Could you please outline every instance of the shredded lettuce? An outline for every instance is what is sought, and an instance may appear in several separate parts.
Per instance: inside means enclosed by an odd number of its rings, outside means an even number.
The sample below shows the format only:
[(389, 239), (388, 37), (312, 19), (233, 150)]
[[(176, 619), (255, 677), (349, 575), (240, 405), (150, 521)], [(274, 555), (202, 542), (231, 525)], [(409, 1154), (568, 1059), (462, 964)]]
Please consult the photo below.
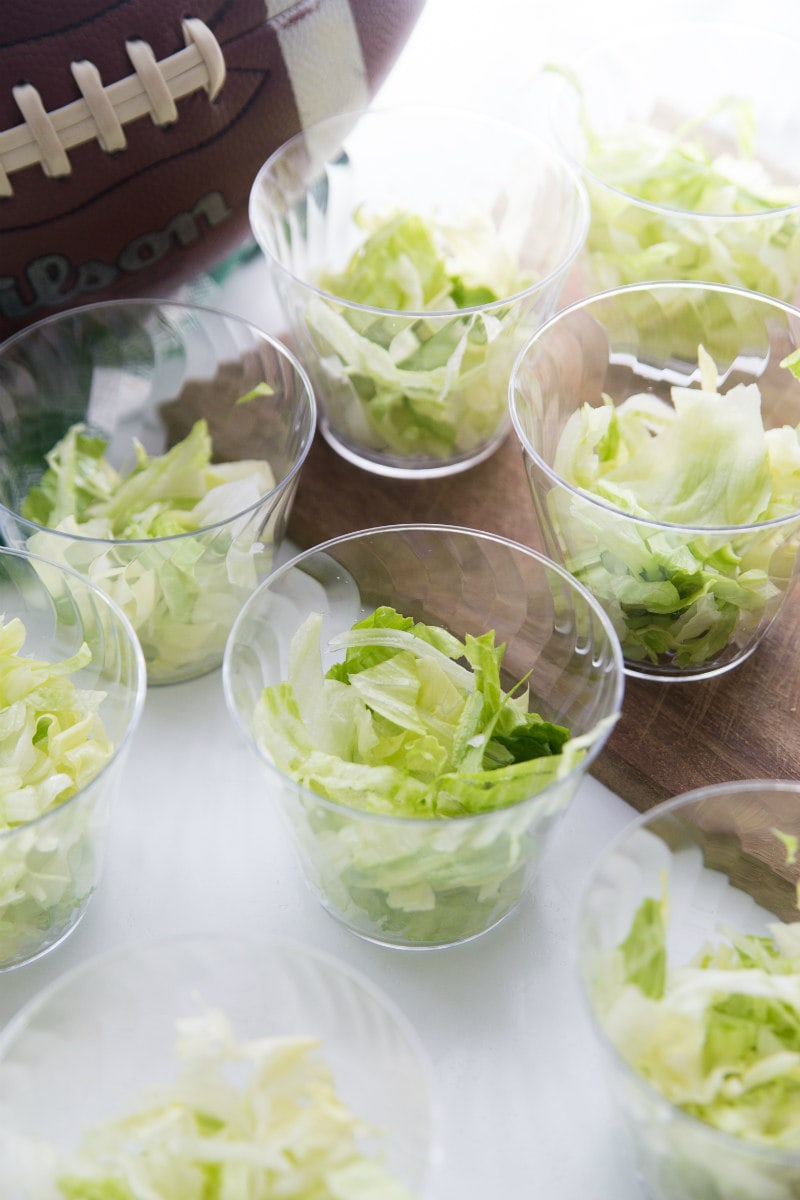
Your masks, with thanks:
[[(551, 67), (566, 77), (578, 92), (581, 129), (584, 141), (583, 163), (591, 205), (591, 220), (585, 250), (596, 291), (653, 279), (690, 279), (734, 285), (792, 302), (800, 275), (800, 186), (777, 183), (755, 155), (753, 102), (737, 95), (722, 98), (709, 112), (692, 116), (672, 130), (634, 120), (615, 130), (599, 132), (592, 123), (579, 80), (571, 72)], [(731, 116), (735, 133), (732, 145), (721, 150), (712, 123), (720, 114)]]
[(527, 869), (538, 859), (549, 825), (568, 803), (577, 781), (576, 768), (592, 745), (608, 732), (604, 723), (580, 737), (528, 710), (528, 690), (524, 681), (508, 692), (500, 686), (504, 646), (495, 645), (494, 631), (460, 640), (441, 627), (416, 622), (383, 606), (328, 643), (328, 650), (344, 655), (324, 672), (321, 653), (321, 614), (311, 613), (292, 639), (287, 679), (264, 689), (253, 716), (254, 737), (278, 769), (308, 790), (290, 798), (287, 809), (322, 899), (349, 924), (368, 933), (405, 944), (456, 941), (484, 930), (519, 900)]
[[(685, 966), (667, 964), (668, 897), (645, 899), (637, 911), (626, 939), (598, 963), (595, 993), (598, 1017), (608, 1038), (631, 1068), (673, 1105), (704, 1124), (749, 1144), (797, 1153), (800, 1148), (800, 922), (770, 925), (765, 936), (745, 935), (727, 927), (716, 944), (705, 944)], [(798, 1175), (783, 1176), (779, 1160), (756, 1159), (748, 1170), (726, 1149), (713, 1155), (709, 1141), (695, 1141), (689, 1126), (675, 1127), (669, 1134), (670, 1167), (663, 1167), (685, 1186), (673, 1194), (690, 1197), (794, 1197)], [(667, 1150), (655, 1123), (643, 1114), (640, 1136), (658, 1158)]]
[(462, 454), (493, 439), (505, 418), (508, 369), (516, 351), (519, 305), (500, 303), (530, 287), (533, 277), (521, 270), (502, 235), (482, 213), (471, 214), (460, 222), (402, 212), (369, 215), (360, 210), (355, 218), (368, 234), (342, 272), (324, 272), (317, 281), (328, 294), (364, 308), (352, 308), (317, 296), (308, 303), (305, 316), (314, 344), (333, 428), (362, 446), (387, 450), (400, 457), (427, 457), (435, 461)]
[[(178, 1071), (174, 1084), (152, 1089), (132, 1112), (88, 1129), (77, 1152), (61, 1157), (49, 1147), (36, 1147), (36, 1160), (46, 1163), (61, 1200), (270, 1200), (410, 1200), (410, 1192), (388, 1171), (376, 1149), (378, 1132), (344, 1103), (317, 1040), (310, 1037), (267, 1037), (245, 1043), (238, 1040), (226, 1015), (215, 1010), (176, 1022)], [(34, 1170), (25, 1160), (26, 1143), (8, 1141), (5, 1153), (13, 1153), (23, 1179)]]
[(112, 596), (132, 623), (142, 645), (150, 683), (175, 681), (217, 664), (238, 609), (271, 563), (270, 536), (250, 510), (276, 486), (272, 470), (264, 460), (211, 463), (212, 445), (206, 421), (198, 420), (187, 436), (162, 455), (152, 457), (135, 441), (135, 465), (125, 473), (118, 472), (106, 459), (107, 441), (76, 423), (47, 455), (47, 469), (38, 485), (30, 489), (21, 507), (22, 518), (46, 528), (27, 537), (29, 550), (79, 571)]
[[(745, 646), (771, 611), (791, 576), (796, 545), (783, 525), (737, 534), (734, 527), (759, 525), (800, 511), (800, 435), (793, 426), (764, 430), (758, 385), (738, 383), (723, 395), (717, 391), (717, 367), (700, 346), (701, 387), (672, 387), (672, 404), (652, 394), (634, 395), (617, 405), (606, 395), (602, 407), (584, 406), (571, 415), (560, 438), (552, 466), (564, 480), (601, 501), (601, 506), (564, 489), (552, 489), (548, 498), (550, 518), (565, 551), (567, 566), (605, 606), (629, 661), (695, 668), (718, 658), (729, 645)], [(611, 508), (634, 517), (676, 526), (670, 529), (621, 519)]]
[[(94, 804), (90, 796), (83, 804), (77, 796), (112, 758), (114, 750), (99, 713), (105, 693), (77, 686), (70, 677), (91, 661), (91, 652), (85, 644), (70, 658), (52, 663), (23, 655), (27, 632), (21, 619), (0, 620), (0, 965), (20, 961), (52, 941), (72, 923), (94, 886), (95, 874), (91, 832)], [(73, 796), (77, 801), (58, 811)]]

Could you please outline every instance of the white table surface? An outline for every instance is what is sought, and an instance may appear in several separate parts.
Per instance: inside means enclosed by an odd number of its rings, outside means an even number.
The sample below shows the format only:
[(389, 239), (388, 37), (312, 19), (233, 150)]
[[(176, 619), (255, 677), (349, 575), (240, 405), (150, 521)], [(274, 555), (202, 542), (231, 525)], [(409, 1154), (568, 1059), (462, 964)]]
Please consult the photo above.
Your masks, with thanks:
[[(432, 1059), (442, 1122), (443, 1160), (435, 1200), (643, 1200), (628, 1167), (578, 986), (573, 956), (576, 903), (581, 882), (598, 852), (632, 816), (631, 808), (589, 777), (554, 835), (533, 895), (502, 925), (472, 943), (442, 951), (410, 952), (383, 949), (358, 939), (329, 918), (306, 889), (275, 813), (266, 800), (260, 769), (226, 713), (219, 670), (196, 682), (149, 691), (114, 814), (105, 877), (82, 923), (64, 944), (43, 959), (0, 977), (0, 1026), (45, 985), (90, 956), (129, 940), (195, 931), (274, 932), (325, 950), (366, 973), (390, 994), (414, 1023)], [(531, 102), (537, 65), (616, 27), (634, 12), (665, 13), (665, 6), (617, 0), (602, 4), (541, 0), (428, 0), (428, 8), (379, 98), (384, 103), (413, 99), (475, 107), (537, 126), (541, 119)], [(258, 262), (228, 284), (227, 306), (268, 327), (272, 319), (266, 285)], [(748, 15), (746, 6), (728, 1), (690, 6), (695, 16)], [(780, 27), (787, 5), (759, 4), (759, 24)], [(685, 6), (669, 3), (670, 15)]]
[(113, 816), (105, 875), (82, 923), (62, 945), (36, 962), (0, 976), (0, 1023), (62, 972), (117, 944), (154, 936), (200, 931), (280, 934), (324, 950), (366, 973), (394, 998), (418, 1030), (432, 1060), (437, 1100), (442, 1112), (443, 1160), (435, 1200), (484, 1200), (525, 1196), (580, 1200), (590, 1197), (638, 1200), (638, 1192), (619, 1158), (619, 1146), (574, 971), (572, 939), (577, 887), (599, 846), (631, 817), (629, 808), (595, 781), (588, 778), (558, 828), (542, 868), (534, 896), (494, 931), (464, 946), (434, 951), (387, 950), (356, 938), (326, 914), (304, 885), (277, 815), (267, 800), (261, 769), (226, 712), (220, 670), (200, 680), (149, 691)]

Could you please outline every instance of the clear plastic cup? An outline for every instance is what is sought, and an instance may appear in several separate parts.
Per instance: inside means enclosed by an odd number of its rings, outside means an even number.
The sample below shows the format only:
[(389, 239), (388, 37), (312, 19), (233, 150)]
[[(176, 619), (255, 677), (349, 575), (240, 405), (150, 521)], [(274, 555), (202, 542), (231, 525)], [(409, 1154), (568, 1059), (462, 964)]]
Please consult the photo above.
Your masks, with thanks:
[(796, 71), (800, 42), (784, 29), (772, 31), (733, 21), (674, 20), (660, 19), (619, 31), (563, 64), (566, 73), (542, 76), (555, 142), (579, 169), (590, 198), (591, 219), (578, 273), (585, 294), (651, 280), (692, 280), (736, 286), (795, 303), (800, 282), (800, 125), (794, 100)]
[[(756, 994), (759, 958), (745, 953), (737, 969), (711, 971), (710, 993), (698, 990), (707, 971), (691, 968), (695, 960), (746, 935), (772, 943), (772, 933), (797, 923), (799, 867), (792, 841), (800, 836), (800, 783), (786, 780), (742, 780), (698, 789), (663, 803), (635, 819), (602, 853), (587, 881), (580, 903), (578, 938), (580, 976), (600, 1051), (599, 1064), (619, 1111), (632, 1166), (650, 1200), (793, 1200), (800, 1188), (800, 1144), (778, 1144), (778, 1121), (769, 1114), (769, 1060), (771, 1019), (797, 1025), (800, 1014), (796, 970), (774, 976), (774, 997), (763, 1001), (764, 1024), (756, 1034), (747, 998)], [(657, 941), (644, 932), (663, 905), (664, 941)], [(625, 960), (638, 981), (621, 985)], [(792, 1065), (772, 1060), (774, 1080)], [(747, 1078), (747, 1069), (764, 1071), (762, 1094), (755, 1074)]]
[[(236, 316), (193, 305), (145, 300), (102, 303), (73, 310), (35, 324), (0, 347), (0, 530), (8, 542), (72, 567), (106, 589), (131, 620), (143, 647), (150, 685), (192, 679), (219, 666), (229, 630), (243, 601), (272, 567), (275, 551), (282, 541), (301, 470), (315, 433), (316, 407), (310, 384), (298, 361), (282, 344)], [(53, 530), (22, 514), (29, 490), (39, 484), (47, 467), (46, 454), (78, 422), (107, 442), (107, 458), (124, 473), (135, 465), (137, 440), (151, 456), (162, 454), (188, 435), (199, 420), (206, 420), (214, 463), (256, 460), (267, 469), (262, 486), (204, 518), (198, 529), (161, 536), (118, 538), (93, 532), (92, 525), (63, 521)]]
[[(262, 167), (251, 190), (250, 218), (254, 236), (265, 253), (298, 355), (309, 371), (320, 403), (320, 432), (341, 456), (366, 470), (399, 478), (427, 478), (462, 471), (491, 455), (509, 432), (505, 392), (514, 355), (528, 333), (554, 310), (584, 237), (588, 218), (586, 195), (575, 170), (554, 147), (523, 129), (477, 113), (408, 106), (332, 117), (284, 144)], [(340, 299), (323, 276), (341, 271), (369, 234), (361, 218), (384, 220), (399, 213), (419, 216), (439, 237), (443, 230), (468, 289), (458, 308), (443, 285), (425, 305), (409, 288), (408, 306), (393, 307), (399, 300)], [(418, 266), (421, 279), (433, 256), (426, 252)], [(382, 284), (393, 265), (375, 282)]]
[[(77, 926), (101, 880), (113, 802), (143, 706), (146, 682), (143, 655), (129, 622), (101, 590), (72, 571), (19, 551), (0, 547), (0, 610), (4, 627), (18, 619), (24, 627), (25, 639), (17, 658), (58, 665), (87, 646), (91, 660), (67, 675), (74, 688), (103, 695), (96, 711), (105, 736), (72, 735), (75, 724), (53, 709), (46, 690), (31, 708), (38, 738), (60, 737), (71, 745), (50, 753), (38, 767), (34, 759), (37, 743), (27, 732), (27, 715), (20, 712), (21, 698), (30, 694), (26, 679), (37, 668), (16, 666), (11, 657), (4, 656), (4, 786), (0, 809), (0, 971), (22, 965), (53, 949)], [(76, 789), (65, 777), (36, 818), (20, 819), (14, 793), (51, 780), (55, 769), (69, 754), (78, 765), (71, 778), (84, 780)], [(84, 768), (79, 761), (91, 739), (97, 747), (96, 772), (88, 759)], [(13, 684), (15, 672), (24, 679), (25, 686)], [(52, 732), (60, 719), (59, 734)]]
[[(676, 500), (673, 480), (680, 466), (668, 457), (652, 466), (652, 478), (662, 486), (646, 515), (630, 501), (624, 509), (592, 487), (575, 484), (575, 453), (564, 450), (581, 410), (622, 404), (635, 395), (672, 405), (672, 387), (701, 387), (698, 347), (703, 346), (717, 366), (719, 391), (726, 395), (737, 384), (756, 384), (761, 394), (761, 420), (766, 430), (784, 430), (790, 444), (800, 420), (800, 382), (781, 362), (800, 346), (800, 312), (766, 297), (713, 285), (674, 282), (637, 285), (590, 297), (562, 310), (532, 337), (515, 364), (510, 391), (512, 418), (521, 445), (535, 510), (548, 552), (586, 585), (610, 617), (622, 644), (626, 674), (645, 679), (671, 681), (708, 678), (736, 667), (753, 652), (782, 607), (794, 579), (800, 535), (800, 488), (765, 517), (734, 525), (707, 518), (702, 492), (710, 480), (716, 492), (736, 494), (736, 479), (706, 456), (684, 499), (692, 516), (680, 521), (657, 505)], [(728, 457), (741, 462), (756, 445), (748, 422), (746, 442)], [(780, 465), (768, 467), (773, 497), (785, 482)]]
[[(180, 1065), (176, 1050), (178, 1023), (212, 1014), (225, 1019), (238, 1044), (286, 1038), (314, 1039), (316, 1061), (330, 1072), (337, 1097), (363, 1125), (358, 1148), (365, 1157), (378, 1159), (410, 1196), (428, 1198), (440, 1151), (439, 1116), (428, 1055), (413, 1027), (388, 996), (358, 972), (325, 953), (288, 940), (200, 932), (120, 946), (77, 967), (35, 996), (0, 1033), (0, 1146), (4, 1185), (17, 1200), (38, 1200), (52, 1191), (55, 1165), (73, 1156), (90, 1130), (143, 1111), (157, 1088), (174, 1097)], [(255, 1091), (276, 1109), (277, 1119), (267, 1109), (255, 1118), (262, 1130), (289, 1113), (288, 1129), (298, 1135), (299, 1123), (291, 1104), (300, 1090), (284, 1051), (283, 1063)], [(229, 1094), (208, 1085), (219, 1044), (211, 1035), (205, 1041), (207, 1106), (224, 1119), (237, 1111), (235, 1093), (247, 1081), (249, 1062), (224, 1063)], [(242, 1143), (227, 1139), (233, 1153), (244, 1148), (263, 1153), (267, 1138), (248, 1148), (247, 1128), (240, 1129)], [(340, 1117), (333, 1103), (325, 1113), (329, 1121)], [(331, 1128), (323, 1122), (322, 1144)], [(301, 1129), (299, 1151), (305, 1150)]]
[[(279, 807), (306, 881), (325, 909), (351, 931), (377, 943), (406, 948), (437, 947), (464, 941), (486, 932), (514, 910), (535, 879), (538, 863), (553, 830), (610, 733), (622, 700), (622, 679), (618, 644), (604, 615), (585, 590), (562, 569), (528, 548), (486, 533), (440, 526), (398, 526), (363, 531), (327, 542), (276, 570), (245, 605), (228, 642), (222, 677), (229, 711), (263, 766), (264, 800)], [(529, 709), (587, 739), (585, 753), (531, 794), (504, 807), (453, 816), (422, 818), (371, 811), (326, 799), (277, 769), (259, 737), (255, 709), (264, 688), (284, 681), (291, 639), (310, 612), (323, 614), (322, 641), (344, 632), (379, 606), (390, 606), (413, 620), (444, 627), (459, 638), (495, 630), (497, 644), (504, 643), (503, 687), (510, 688), (524, 678), (530, 687)], [(341, 653), (324, 648), (321, 662), (326, 670)]]

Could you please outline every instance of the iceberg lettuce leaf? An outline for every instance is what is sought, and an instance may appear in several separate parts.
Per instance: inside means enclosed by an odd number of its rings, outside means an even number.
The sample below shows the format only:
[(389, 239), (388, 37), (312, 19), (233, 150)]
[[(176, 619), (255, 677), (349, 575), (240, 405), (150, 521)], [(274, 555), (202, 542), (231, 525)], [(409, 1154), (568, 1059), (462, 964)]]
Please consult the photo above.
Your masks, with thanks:
[(606, 979), (616, 976), (618, 987), (606, 994), (601, 1020), (608, 1035), (631, 1066), (673, 1103), (701, 1121), (748, 1141), (797, 1151), (800, 1146), (800, 923), (770, 926), (767, 936), (745, 935), (723, 928), (720, 942), (704, 946), (686, 966), (667, 965), (663, 902), (647, 897), (638, 908), (626, 938), (611, 955), (617, 957), (617, 967), (604, 967)]
[[(551, 64), (547, 69), (562, 75), (576, 91), (583, 145), (582, 158), (591, 205), (591, 219), (585, 250), (596, 291), (654, 279), (685, 279), (734, 285), (792, 302), (800, 272), (800, 187), (779, 183), (757, 155), (753, 104), (741, 95), (729, 95), (670, 130), (633, 118), (623, 126), (607, 131), (595, 126), (579, 78), (572, 72)], [(727, 115), (733, 130), (728, 148), (721, 148), (713, 119)]]
[(88, 1129), (77, 1152), (63, 1157), (57, 1167), (58, 1194), (64, 1200), (139, 1200), (143, 1197), (178, 1197), (182, 1200), (257, 1200), (273, 1195), (309, 1200), (410, 1200), (410, 1193), (366, 1144), (379, 1132), (344, 1103), (317, 1041), (310, 1037), (268, 1037), (240, 1043), (223, 1013), (211, 1011), (177, 1022), (178, 1074), (174, 1084), (152, 1089), (130, 1113)]
[[(568, 567), (604, 605), (614, 624), (628, 659), (655, 663), (669, 655), (682, 667), (695, 667), (715, 658), (734, 638), (748, 639), (779, 590), (774, 579), (785, 572), (772, 564), (772, 554), (787, 554), (787, 530), (765, 528), (763, 535), (754, 536), (751, 527), (800, 512), (800, 437), (794, 428), (764, 429), (758, 386), (738, 384), (723, 394), (711, 389), (717, 373), (701, 346), (699, 357), (705, 380), (701, 389), (672, 388), (672, 405), (646, 394), (630, 397), (615, 407), (608, 396), (599, 407), (584, 405), (567, 420), (554, 457), (554, 470), (580, 492), (552, 489), (549, 500), (551, 522), (565, 549)], [(614, 509), (640, 520), (622, 519)]]
[(71, 677), (92, 660), (86, 644), (70, 657), (53, 663), (23, 654), (27, 632), (21, 619), (0, 620), (0, 963), (12, 963), (40, 947), (45, 936), (68, 927), (94, 885), (91, 796), (79, 797), (111, 759), (115, 751), (102, 720), (103, 692), (79, 686)]
[[(354, 803), (355, 780), (359, 806), (386, 811), (387, 789), (393, 801), (389, 810), (403, 816), (399, 798), (408, 794), (408, 816), (438, 816), (437, 794), (445, 788), (450, 812), (455, 794), (461, 795), (467, 813), (474, 804), (481, 810), (493, 807), (493, 800), (511, 804), (543, 786), (538, 781), (554, 771), (554, 764), (541, 762), (561, 755), (570, 733), (527, 710), (527, 692), (519, 703), (499, 685), (503, 647), (495, 647), (493, 631), (476, 638), (468, 635), (463, 644), (444, 629), (412, 621), (384, 606), (346, 633), (331, 639), (331, 647), (347, 649), (344, 657), (323, 675), (320, 654), (321, 615), (310, 614), (293, 638), (287, 680), (264, 690), (255, 712), (258, 737), (278, 767), (339, 804)], [(344, 702), (349, 720), (360, 728), (345, 731), (338, 717)], [(375, 780), (371, 800), (361, 793), (371, 777)], [(421, 815), (417, 801), (426, 795), (425, 811)], [(495, 739), (495, 727), (503, 720), (503, 732)]]
[(47, 456), (48, 466), (38, 487), (31, 489), (22, 507), (23, 517), (45, 527), (27, 537), (28, 549), (87, 575), (116, 601), (133, 625), (144, 650), (150, 681), (171, 680), (219, 659), (234, 616), (271, 561), (272, 546), (261, 522), (252, 516), (253, 509), (275, 486), (273, 471), (264, 459), (212, 464), (212, 444), (205, 419), (196, 422), (187, 436), (161, 455), (149, 456), (137, 442), (135, 465), (125, 473), (118, 472), (105, 460), (106, 440), (89, 434), (82, 425), (73, 426)]
[[(402, 456), (421, 455), (439, 459), (484, 443), (498, 431), (505, 413), (505, 366), (513, 360), (518, 308), (510, 300), (533, 284), (533, 276), (520, 268), (504, 237), (482, 213), (457, 222), (406, 212), (355, 214), (368, 235), (342, 270), (322, 272), (318, 282), (331, 300), (316, 295), (306, 306), (306, 320), (319, 357), (318, 369), (325, 382), (329, 407), (356, 442), (382, 447)], [(362, 308), (338, 306), (333, 297)]]
[(480, 933), (512, 908), (542, 850), (548, 829), (573, 796), (585, 755), (608, 735), (613, 717), (578, 736), (530, 711), (526, 680), (507, 691), (500, 683), (504, 647), (496, 645), (493, 631), (459, 640), (444, 628), (415, 621), (382, 606), (352, 628), (327, 640), (326, 649), (342, 656), (323, 673), (320, 614), (310, 614), (293, 636), (287, 678), (264, 688), (253, 713), (253, 736), (266, 756), (292, 783), (286, 785), (287, 811), (317, 887), (334, 910), (361, 931), (406, 944), (439, 944)]

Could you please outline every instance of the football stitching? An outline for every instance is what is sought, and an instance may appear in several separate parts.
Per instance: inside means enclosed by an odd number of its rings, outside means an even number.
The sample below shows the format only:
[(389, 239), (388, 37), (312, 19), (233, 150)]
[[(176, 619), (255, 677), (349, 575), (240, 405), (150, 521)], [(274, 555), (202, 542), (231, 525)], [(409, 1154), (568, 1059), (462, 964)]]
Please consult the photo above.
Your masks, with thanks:
[(87, 60), (71, 63), (71, 73), (90, 111), (96, 127), (96, 137), (103, 151), (110, 155), (125, 149), (127, 142), (123, 127), (103, 86), (101, 75), (95, 64)]
[[(203, 153), (210, 147), (230, 135), (231, 124), (225, 128), (216, 130), (201, 141), (181, 150), (178, 155), (165, 158), (136, 170), (136, 178), (141, 179), (166, 167), (174, 166), (178, 158), (183, 162), (187, 157)], [(116, 181), (101, 191), (78, 203), (72, 208), (59, 213), (59, 219), (71, 219), (87, 207), (104, 201), (130, 184), (130, 177)], [(260, 101), (266, 88), (270, 86), (272, 75), (268, 72), (261, 73), (258, 85), (243, 107), (237, 113), (232, 125), (238, 125), (248, 118), (250, 112)], [(19, 221), (0, 230), (0, 241), (21, 234), (27, 234), (34, 230), (43, 229), (52, 222), (52, 215), (48, 215), (32, 222)]]
[(0, 198), (14, 196), (10, 174), (38, 162), (48, 178), (66, 177), (73, 170), (66, 150), (95, 139), (104, 151), (114, 154), (126, 146), (123, 125), (147, 114), (159, 127), (174, 123), (179, 114), (174, 101), (203, 89), (214, 102), (227, 77), (224, 53), (214, 33), (199, 18), (186, 18), (182, 23), (186, 48), (159, 62), (146, 40), (126, 41), (126, 50), (135, 73), (104, 88), (98, 69), (90, 62), (71, 63), (72, 72), (83, 98), (48, 114), (35, 87), (27, 82), (11, 89), (24, 123), (0, 133)]

